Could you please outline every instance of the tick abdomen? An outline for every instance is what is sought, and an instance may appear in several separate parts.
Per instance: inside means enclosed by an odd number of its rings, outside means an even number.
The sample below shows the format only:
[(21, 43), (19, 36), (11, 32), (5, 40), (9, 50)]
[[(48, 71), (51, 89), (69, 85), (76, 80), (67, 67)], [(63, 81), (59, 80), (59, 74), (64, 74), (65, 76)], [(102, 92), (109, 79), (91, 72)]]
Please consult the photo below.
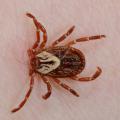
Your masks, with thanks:
[(69, 77), (77, 74), (81, 72), (82, 72), (83, 68), (84, 70), (85, 64), (85, 58), (82, 52), (79, 50), (72, 47), (60, 46), (56, 47), (55, 47), (47, 49), (45, 51), (52, 54), (57, 57), (60, 61), (60, 65), (55, 69), (49, 72), (47, 75), (51, 76), (60, 77)]

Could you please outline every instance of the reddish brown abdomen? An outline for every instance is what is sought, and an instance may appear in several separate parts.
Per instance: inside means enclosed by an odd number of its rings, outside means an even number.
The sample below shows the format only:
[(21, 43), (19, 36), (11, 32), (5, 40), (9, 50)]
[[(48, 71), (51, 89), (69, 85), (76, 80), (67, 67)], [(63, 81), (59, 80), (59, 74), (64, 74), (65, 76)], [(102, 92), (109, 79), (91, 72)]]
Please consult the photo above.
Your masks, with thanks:
[(85, 64), (85, 58), (83, 54), (80, 50), (70, 47), (58, 46), (59, 47), (50, 48), (46, 50), (47, 52), (51, 53), (59, 58), (61, 62), (60, 66), (56, 69), (52, 71), (49, 73), (47, 74), (51, 76), (62, 77), (68, 77), (73, 76), (81, 72), (82, 72), (83, 68), (84, 70)]

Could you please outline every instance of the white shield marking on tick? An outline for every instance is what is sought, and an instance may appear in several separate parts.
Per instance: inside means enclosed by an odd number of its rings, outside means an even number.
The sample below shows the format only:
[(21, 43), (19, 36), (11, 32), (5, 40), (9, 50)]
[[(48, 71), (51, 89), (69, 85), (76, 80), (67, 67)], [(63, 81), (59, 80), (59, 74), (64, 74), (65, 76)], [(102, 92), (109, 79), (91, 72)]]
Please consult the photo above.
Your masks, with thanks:
[[(40, 66), (42, 67), (38, 69), (37, 70), (37, 71), (43, 74), (46, 74), (56, 69), (60, 64), (60, 59), (52, 54), (45, 51), (41, 52), (40, 54), (36, 55), (40, 60), (40, 62), (42, 62)], [(51, 62), (52, 60), (53, 64), (43, 64), (46, 62)]]

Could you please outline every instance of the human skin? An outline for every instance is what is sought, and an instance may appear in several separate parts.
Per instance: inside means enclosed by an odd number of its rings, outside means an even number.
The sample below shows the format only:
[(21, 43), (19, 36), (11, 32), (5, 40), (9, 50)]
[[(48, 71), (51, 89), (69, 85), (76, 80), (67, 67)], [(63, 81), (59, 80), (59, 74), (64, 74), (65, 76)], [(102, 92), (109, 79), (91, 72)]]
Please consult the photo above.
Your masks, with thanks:
[[(69, 0), (53, 0), (49, 1), (41, 0), (16, 0), (8, 1), (10, 0), (0, 1), (0, 49), (1, 47), (0, 67), (0, 120), (27, 120), (25, 119), (34, 120), (32, 119), (39, 120), (62, 120), (60, 119), (67, 120), (120, 120), (120, 102), (120, 73), (119, 75), (120, 67), (120, 52), (119, 48), (120, 40), (119, 34), (120, 28), (120, 14), (119, 10), (120, 6), (120, 1), (116, 0), (75, 0), (77, 1)], [(67, 29), (73, 25), (77, 26), (71, 36), (66, 39), (65, 42), (69, 41), (69, 40), (81, 37), (101, 34), (105, 34), (107, 38), (96, 41), (92, 41), (79, 43), (73, 46), (79, 49), (85, 54), (86, 60), (86, 65), (85, 69), (80, 76), (88, 76), (92, 75), (95, 71), (97, 66), (101, 67), (103, 71), (100, 77), (94, 81), (88, 82), (79, 82), (67, 79), (61, 79), (61, 81), (69, 85), (77, 91), (81, 95), (78, 98), (74, 96), (54, 83), (55, 82), (51, 82), (52, 86), (52, 94), (48, 100), (43, 100), (42, 95), (46, 93), (46, 85), (39, 79), (35, 77), (35, 84), (31, 95), (28, 101), (25, 105), (21, 110), (14, 114), (10, 113), (11, 109), (18, 105), (23, 98), (27, 90), (29, 85), (28, 64), (28, 60), (27, 51), (32, 45), (36, 39), (35, 32), (35, 27), (31, 19), (26, 16), (26, 12), (30, 12), (35, 15), (40, 22), (44, 25), (47, 31), (48, 35), (48, 41), (47, 46), (49, 45), (61, 35), (66, 32)]]

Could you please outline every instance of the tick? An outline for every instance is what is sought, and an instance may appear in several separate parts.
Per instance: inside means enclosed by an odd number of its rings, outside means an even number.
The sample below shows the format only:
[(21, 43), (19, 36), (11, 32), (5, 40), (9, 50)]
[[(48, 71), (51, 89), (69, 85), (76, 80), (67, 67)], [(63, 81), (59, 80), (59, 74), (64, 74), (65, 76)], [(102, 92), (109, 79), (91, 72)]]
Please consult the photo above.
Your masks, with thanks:
[[(63, 41), (68, 36), (72, 33), (75, 27), (76, 26), (73, 26), (64, 34), (59, 38), (52, 43), (52, 44), (47, 47), (46, 48), (47, 37), (48, 39), (46, 30), (42, 24), (38, 21), (37, 20), (35, 16), (30, 13), (25, 14), (32, 19), (35, 25), (36, 29), (36, 40), (32, 47), (26, 52), (28, 52), (29, 60), (29, 69), (30, 83), (28, 92), (27, 92), (25, 97), (18, 107), (13, 109), (12, 112), (15, 112), (21, 109), (24, 105), (28, 99), (32, 91), (34, 83), (34, 79), (35, 75), (38, 75), (43, 81), (46, 84), (47, 88), (47, 93), (46, 93), (42, 96), (44, 100), (50, 97), (52, 89), (50, 82), (51, 79), (57, 83), (60, 86), (67, 90), (74, 95), (78, 97), (79, 97), (79, 94), (73, 89), (64, 83), (59, 80), (59, 78), (68, 78), (73, 79), (77, 81), (91, 81), (96, 79), (100, 75), (102, 71), (100, 67), (97, 67), (97, 70), (89, 77), (78, 77), (77, 75), (83, 71), (85, 67), (85, 57), (83, 53), (80, 50), (73, 47), (71, 47), (79, 42), (82, 42), (94, 40), (98, 40), (105, 37), (105, 35), (97, 35), (88, 37), (84, 37), (73, 40), (69, 40), (68, 43), (61, 46), (59, 46), (59, 43)], [(43, 34), (41, 44), (40, 41), (40, 31)]]

